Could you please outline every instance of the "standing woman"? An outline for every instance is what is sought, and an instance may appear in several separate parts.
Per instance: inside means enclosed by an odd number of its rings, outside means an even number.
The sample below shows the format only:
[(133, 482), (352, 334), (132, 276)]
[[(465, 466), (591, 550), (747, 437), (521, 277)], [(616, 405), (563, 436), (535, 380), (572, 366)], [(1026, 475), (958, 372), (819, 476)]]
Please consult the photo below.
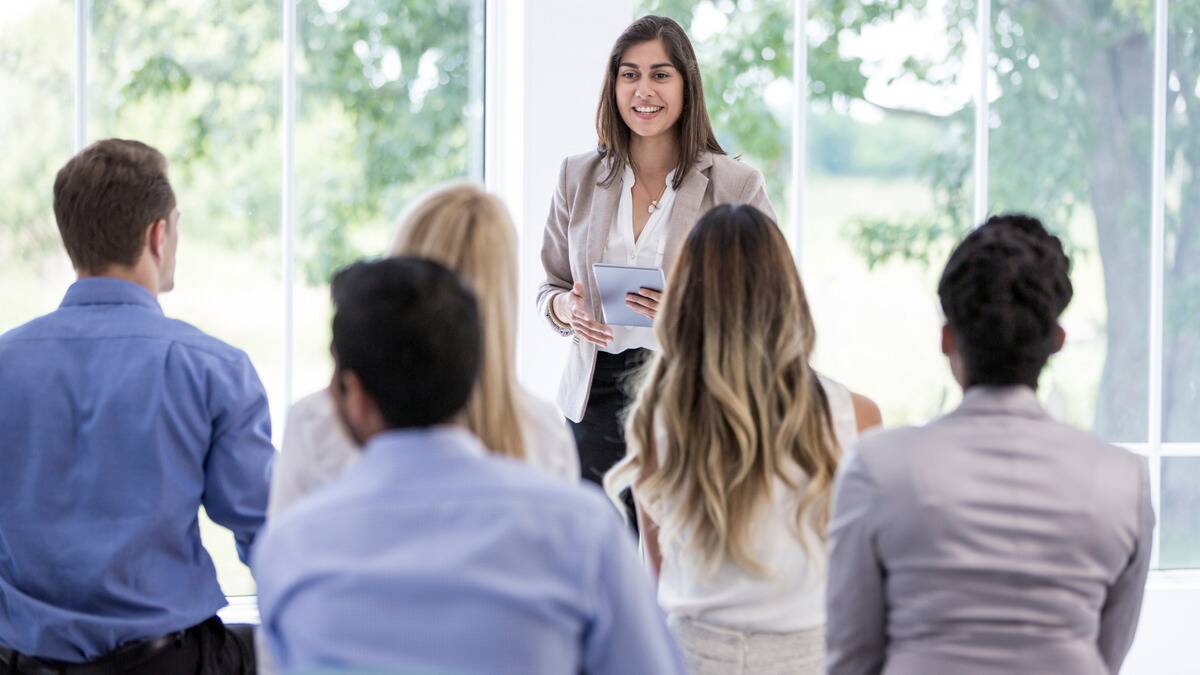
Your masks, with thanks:
[[(617, 40), (609, 56), (596, 121), (599, 149), (564, 159), (544, 235), (542, 257), (546, 278), (538, 293), (539, 309), (556, 331), (574, 339), (559, 387), (558, 403), (571, 424), (578, 448), (583, 478), (596, 482), (626, 453), (620, 415), (631, 401), (625, 380), (657, 347), (652, 328), (610, 326), (603, 323), (599, 293), (592, 274), (593, 262), (662, 268), (667, 277), (679, 248), (701, 214), (722, 203), (750, 203), (774, 217), (760, 172), (726, 155), (715, 138), (706, 108), (699, 69), (692, 45), (681, 26), (671, 19), (648, 15), (632, 23)], [(658, 314), (659, 292), (644, 289), (627, 297), (629, 307), (652, 320)]]

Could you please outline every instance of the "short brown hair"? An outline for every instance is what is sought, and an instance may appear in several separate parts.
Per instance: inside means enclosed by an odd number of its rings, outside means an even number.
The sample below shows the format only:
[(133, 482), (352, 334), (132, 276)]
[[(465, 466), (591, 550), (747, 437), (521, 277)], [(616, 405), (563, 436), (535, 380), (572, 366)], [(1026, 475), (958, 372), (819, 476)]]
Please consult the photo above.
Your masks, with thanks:
[(719, 144), (713, 131), (706, 106), (698, 62), (692, 45), (683, 28), (675, 21), (666, 17), (649, 15), (636, 20), (616, 40), (609, 57), (596, 118), (599, 150), (609, 158), (608, 171), (600, 184), (607, 186), (622, 172), (629, 161), (631, 131), (622, 118), (616, 98), (615, 88), (621, 57), (629, 47), (656, 39), (661, 40), (673, 65), (684, 79), (684, 108), (678, 123), (680, 157), (672, 188), (678, 189), (691, 166), (697, 161), (701, 152), (706, 150), (716, 154), (726, 154)]
[(167, 178), (167, 159), (157, 150), (136, 140), (108, 139), (94, 143), (76, 155), (58, 172), (54, 186), (54, 212), (63, 243), (75, 269), (86, 272), (99, 272), (111, 265), (133, 266), (140, 256), (147, 227), (158, 220), (167, 218), (176, 205), (175, 196)]

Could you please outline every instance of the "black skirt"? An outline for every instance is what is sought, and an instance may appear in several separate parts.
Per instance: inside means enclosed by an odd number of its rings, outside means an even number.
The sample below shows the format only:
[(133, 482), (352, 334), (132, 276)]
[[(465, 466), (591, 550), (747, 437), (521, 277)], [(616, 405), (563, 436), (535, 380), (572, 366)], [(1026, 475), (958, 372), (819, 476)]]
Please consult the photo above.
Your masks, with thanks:
[[(651, 355), (648, 349), (631, 349), (617, 354), (598, 351), (587, 405), (581, 422), (570, 422), (578, 450), (583, 479), (601, 484), (605, 473), (626, 455), (624, 427), (627, 412), (633, 401), (644, 365)], [(622, 496), (626, 504), (630, 521), (636, 524), (631, 494), (627, 491)]]

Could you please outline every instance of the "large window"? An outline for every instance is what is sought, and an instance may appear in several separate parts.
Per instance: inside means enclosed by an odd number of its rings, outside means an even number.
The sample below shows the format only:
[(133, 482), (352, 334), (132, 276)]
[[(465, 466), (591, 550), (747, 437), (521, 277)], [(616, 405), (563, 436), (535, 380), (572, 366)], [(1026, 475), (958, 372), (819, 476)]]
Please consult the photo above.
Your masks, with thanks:
[[(76, 132), (88, 141), (113, 136), (135, 138), (159, 148), (168, 158), (182, 216), (176, 290), (161, 297), (164, 310), (248, 352), (268, 391), (277, 441), (289, 401), (326, 385), (330, 374), (328, 278), (337, 267), (357, 257), (385, 254), (394, 222), (408, 201), (434, 183), (453, 178), (482, 178), (483, 0), (416, 2), (401, 0), (302, 0), (295, 3), (295, 33), (285, 30), (284, 3), (250, 0), (93, 1), (77, 34), (75, 2), (44, 0), (30, 3), (6, 3), (0, 10), (0, 88), (7, 100), (0, 110), (0, 144), (10, 157), (0, 168), (0, 278), (6, 302), (0, 304), (0, 332), (54, 308), (74, 275), (58, 241), (50, 204), (54, 173), (71, 156)], [(201, 531), (227, 595), (252, 594), (254, 581), (236, 556), (231, 535), (201, 516)], [(76, 50), (84, 46), (86, 96), (77, 109), (72, 87)], [(298, 92), (292, 120), (285, 112), (283, 90), (290, 83)], [(294, 255), (285, 256), (284, 232), (294, 235)], [(295, 70), (286, 67), (284, 54), (291, 49)], [(284, 209), (285, 195), (291, 195), (295, 209)]]
[[(680, 20), (696, 42), (714, 125), (722, 145), (762, 171), (781, 222), (795, 247), (819, 327), (817, 367), (879, 401), (888, 424), (921, 422), (956, 405), (958, 393), (938, 349), (936, 278), (951, 243), (986, 213), (1024, 209), (1044, 218), (1071, 246), (1076, 297), (1064, 318), (1069, 345), (1044, 374), (1040, 393), (1051, 413), (1149, 457), (1160, 516), (1159, 568), (1200, 568), (1200, 231), (1200, 17), (1195, 0), (1171, 0), (1166, 33), (1155, 31), (1157, 3), (1104, 0), (808, 0), (809, 14), (797, 21), (792, 0), (637, 0), (636, 13), (662, 13)], [(54, 173), (79, 142), (116, 134), (146, 140), (168, 154), (183, 214), (178, 289), (162, 298), (168, 311), (248, 351), (269, 390), (278, 434), (289, 401), (325, 385), (328, 377), (328, 278), (334, 269), (357, 256), (383, 254), (405, 204), (438, 181), (482, 175), (484, 0), (184, 0), (95, 2), (77, 26), (77, 0), (36, 0), (0, 6), (0, 146), (9, 151), (0, 169), (0, 331), (54, 308), (73, 275), (57, 241), (49, 200)], [(224, 532), (206, 525), (205, 536), (231, 595), (253, 589)], [(87, 83), (81, 100), (71, 86), (77, 74)], [(807, 68), (795, 72), (797, 44)]]
[[(950, 245), (985, 214), (1019, 209), (1041, 216), (1071, 249), (1076, 295), (1063, 320), (1069, 344), (1043, 374), (1039, 393), (1050, 413), (1150, 457), (1160, 518), (1159, 568), (1200, 568), (1200, 322), (1200, 177), (1200, 45), (1195, 2), (1172, 2), (1168, 33), (1156, 34), (1154, 2), (965, 0), (867, 2), (810, 0), (808, 16), (798, 23), (787, 0), (642, 0), (638, 13), (665, 13), (680, 21), (696, 40), (714, 125), (724, 144), (763, 171), (783, 226), (792, 234), (819, 330), (817, 367), (879, 401), (887, 424), (918, 423), (955, 406), (959, 394), (937, 345), (941, 320), (935, 284)], [(790, 72), (796, 23), (802, 24), (807, 68), (801, 79)], [(1156, 119), (1155, 54), (1165, 57), (1163, 114)], [(1155, 135), (1165, 139), (1165, 157), (1154, 160)], [(792, 120), (803, 120), (803, 135), (788, 134)], [(807, 138), (802, 153), (790, 153), (795, 137)], [(987, 19), (986, 41), (977, 29), (980, 17)]]

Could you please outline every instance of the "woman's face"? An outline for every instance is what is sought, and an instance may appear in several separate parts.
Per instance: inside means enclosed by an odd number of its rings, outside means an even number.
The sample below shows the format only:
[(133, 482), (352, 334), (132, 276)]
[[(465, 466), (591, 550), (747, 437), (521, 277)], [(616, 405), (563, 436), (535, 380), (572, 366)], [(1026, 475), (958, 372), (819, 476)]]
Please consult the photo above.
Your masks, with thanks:
[(661, 40), (656, 39), (632, 46), (625, 51), (619, 62), (615, 88), (616, 100), (622, 118), (633, 133), (643, 137), (652, 137), (671, 130), (681, 116), (684, 98), (684, 82), (682, 74), (673, 65)]

